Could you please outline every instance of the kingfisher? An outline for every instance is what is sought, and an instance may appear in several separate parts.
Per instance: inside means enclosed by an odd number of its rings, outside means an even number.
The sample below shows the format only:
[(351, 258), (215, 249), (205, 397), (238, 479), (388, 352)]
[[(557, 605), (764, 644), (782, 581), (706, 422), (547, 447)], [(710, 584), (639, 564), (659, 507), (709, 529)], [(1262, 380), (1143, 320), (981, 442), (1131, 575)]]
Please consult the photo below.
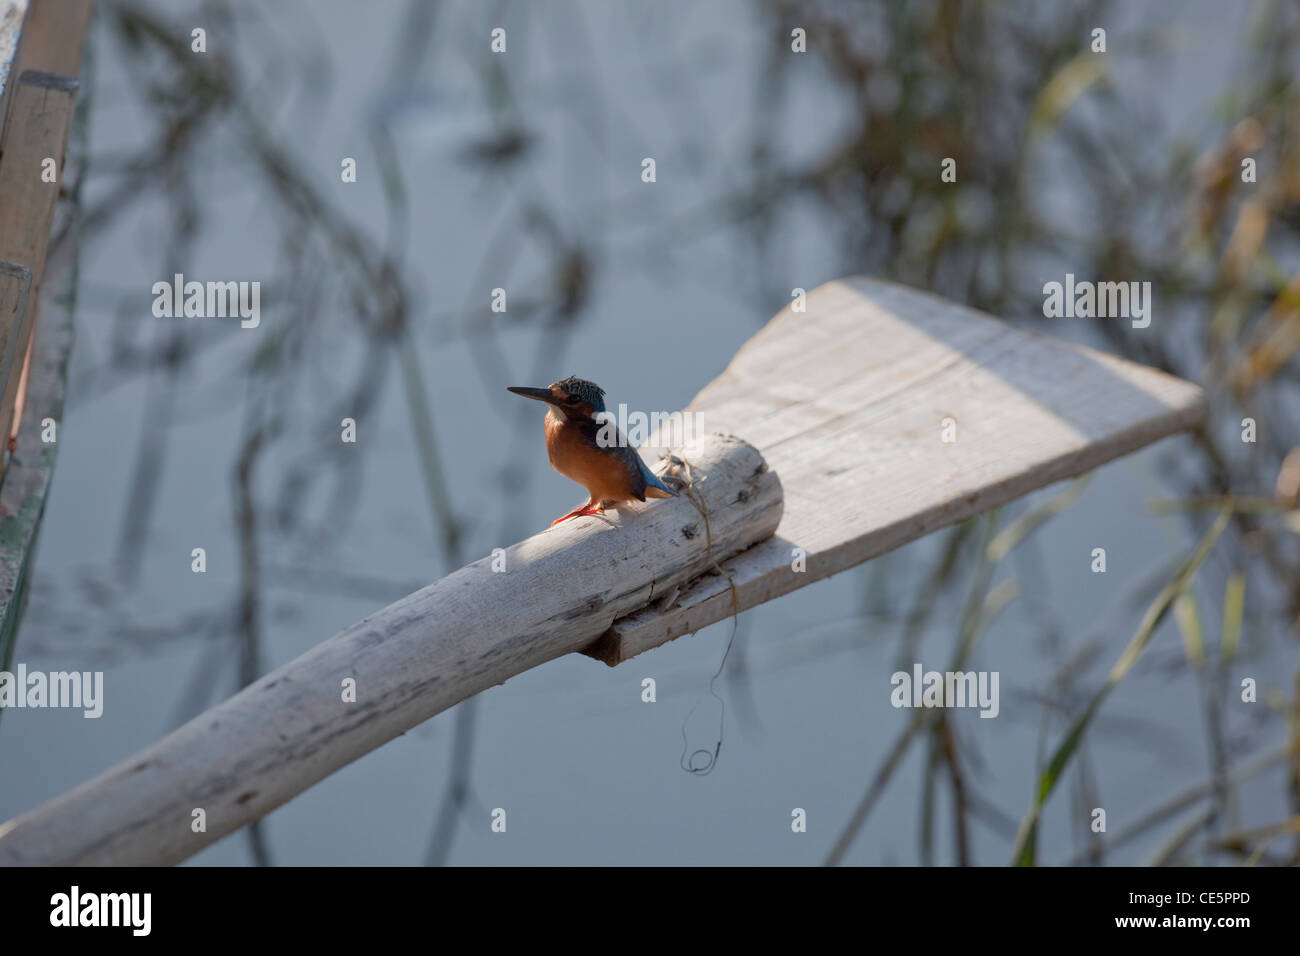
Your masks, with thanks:
[(550, 463), (557, 471), (585, 487), (590, 497), (587, 503), (552, 522), (552, 526), (570, 518), (604, 513), (604, 508), (633, 500), (675, 497), (679, 494), (652, 472), (614, 424), (596, 418), (605, 414), (604, 391), (593, 382), (572, 376), (545, 387), (507, 387), (509, 392), (546, 403), (549, 407), (544, 420), (545, 439)]

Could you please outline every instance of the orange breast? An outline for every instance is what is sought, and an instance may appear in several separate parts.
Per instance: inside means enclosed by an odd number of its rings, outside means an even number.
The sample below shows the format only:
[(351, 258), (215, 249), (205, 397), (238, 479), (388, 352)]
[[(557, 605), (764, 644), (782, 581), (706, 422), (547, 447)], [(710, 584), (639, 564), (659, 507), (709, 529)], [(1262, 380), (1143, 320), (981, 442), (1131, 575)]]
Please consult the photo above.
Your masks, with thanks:
[(625, 468), (616, 456), (592, 446), (585, 440), (579, 427), (565, 420), (558, 420), (548, 414), (546, 421), (546, 436), (548, 453), (552, 466), (560, 473), (586, 487), (595, 501), (613, 501), (634, 499), (629, 476)]

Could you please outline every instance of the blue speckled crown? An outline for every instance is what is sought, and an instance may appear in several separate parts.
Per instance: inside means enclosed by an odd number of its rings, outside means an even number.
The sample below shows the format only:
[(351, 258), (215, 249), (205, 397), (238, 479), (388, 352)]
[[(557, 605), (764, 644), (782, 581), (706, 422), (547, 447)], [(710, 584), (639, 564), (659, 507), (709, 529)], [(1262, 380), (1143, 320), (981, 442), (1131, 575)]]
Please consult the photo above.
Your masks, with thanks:
[(597, 413), (605, 411), (604, 398), (604, 392), (596, 383), (573, 376), (554, 383), (571, 395), (575, 395), (584, 402), (592, 405)]

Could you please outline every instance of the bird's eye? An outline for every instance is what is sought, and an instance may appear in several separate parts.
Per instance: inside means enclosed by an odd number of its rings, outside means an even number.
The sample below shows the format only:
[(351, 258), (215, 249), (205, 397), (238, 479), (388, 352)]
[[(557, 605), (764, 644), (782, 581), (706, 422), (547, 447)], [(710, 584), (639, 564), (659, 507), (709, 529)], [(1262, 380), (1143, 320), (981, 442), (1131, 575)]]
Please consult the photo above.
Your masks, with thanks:
[(566, 399), (566, 403), (575, 404), (581, 401), (580, 397), (574, 394), (570, 394)]

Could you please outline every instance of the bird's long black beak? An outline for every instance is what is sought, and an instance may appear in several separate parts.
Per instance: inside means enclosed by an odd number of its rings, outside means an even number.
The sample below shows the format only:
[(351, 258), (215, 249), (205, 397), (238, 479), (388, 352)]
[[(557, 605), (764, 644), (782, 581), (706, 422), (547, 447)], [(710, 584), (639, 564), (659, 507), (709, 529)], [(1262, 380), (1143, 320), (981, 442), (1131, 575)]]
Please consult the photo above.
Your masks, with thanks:
[(557, 402), (549, 388), (521, 387), (507, 387), (507, 390), (515, 394), (552, 404)]

